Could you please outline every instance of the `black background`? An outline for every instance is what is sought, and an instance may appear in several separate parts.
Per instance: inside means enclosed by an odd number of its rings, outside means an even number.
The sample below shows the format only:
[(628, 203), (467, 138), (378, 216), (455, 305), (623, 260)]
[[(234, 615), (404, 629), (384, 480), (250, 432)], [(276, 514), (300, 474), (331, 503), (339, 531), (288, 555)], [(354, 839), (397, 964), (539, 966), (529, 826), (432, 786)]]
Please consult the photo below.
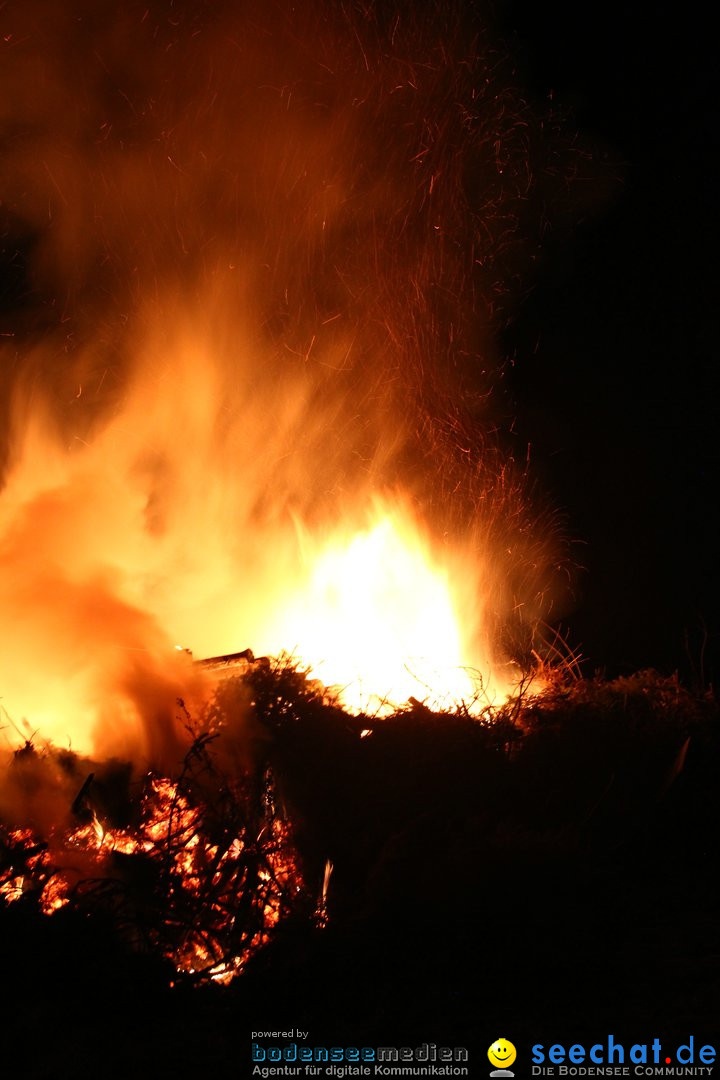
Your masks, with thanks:
[(512, 0), (497, 11), (522, 84), (536, 101), (549, 99), (570, 111), (569, 123), (600, 164), (617, 177), (604, 204), (576, 224), (571, 237), (549, 235), (532, 290), (503, 337), (505, 355), (514, 358), (513, 381), (520, 428), (533, 445), (534, 466), (556, 506), (565, 513), (575, 558), (583, 566), (575, 609), (568, 617), (572, 644), (582, 650), (588, 674), (597, 667), (613, 675), (652, 665), (706, 686), (718, 672), (717, 482), (718, 420), (715, 300), (718, 286), (715, 228), (718, 166), (717, 63), (706, 13), (696, 4), (658, 8), (648, 4), (609, 3), (540, 5)]

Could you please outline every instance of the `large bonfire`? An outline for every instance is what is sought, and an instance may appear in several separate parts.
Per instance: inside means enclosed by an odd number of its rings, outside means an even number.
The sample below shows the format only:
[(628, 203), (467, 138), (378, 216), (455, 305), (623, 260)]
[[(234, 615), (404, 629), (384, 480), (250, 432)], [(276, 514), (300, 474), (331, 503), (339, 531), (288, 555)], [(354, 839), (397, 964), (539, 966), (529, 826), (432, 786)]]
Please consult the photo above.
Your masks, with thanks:
[[(3, 484), (0, 506), (0, 686), (5, 754), (0, 811), (4, 822), (0, 890), (6, 902), (34, 902), (48, 915), (72, 903), (106, 909), (135, 945), (159, 950), (183, 973), (224, 981), (231, 978), (291, 910), (325, 925), (332, 868), (325, 858), (300, 860), (267, 746), (285, 697), (273, 680), (289, 677), (306, 706), (331, 711), (344, 731), (368, 740), (378, 719), (403, 709), (448, 710), (507, 748), (516, 727), (511, 696), (525, 681), (533, 629), (553, 605), (558, 571), (552, 542), (528, 495), (524, 465), (497, 431), (505, 421), (492, 340), (512, 278), (522, 269), (528, 208), (558, 162), (536, 144), (542, 127), (508, 84), (503, 61), (453, 13), (429, 19), (401, 5), (390, 17), (381, 5), (109, 5), (33, 3), (4, 8), (3, 199), (22, 281), (16, 311), (5, 330)], [(259, 656), (292, 655), (294, 661), (238, 660), (240, 666), (196, 662), (249, 647)], [(297, 675), (297, 662), (312, 666), (314, 682)]]

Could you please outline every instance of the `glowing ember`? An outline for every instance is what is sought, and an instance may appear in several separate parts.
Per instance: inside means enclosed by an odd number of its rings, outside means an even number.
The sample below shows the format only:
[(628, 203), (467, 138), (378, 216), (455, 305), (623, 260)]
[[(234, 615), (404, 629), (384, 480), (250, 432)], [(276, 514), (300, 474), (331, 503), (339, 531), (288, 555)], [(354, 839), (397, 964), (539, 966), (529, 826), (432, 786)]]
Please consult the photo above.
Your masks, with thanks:
[[(304, 890), (294, 851), (290, 826), (278, 813), (268, 776), (260, 807), (253, 801), (253, 786), (246, 777), (237, 777), (231, 782), (219, 775), (202, 739), (194, 741), (180, 781), (154, 776), (145, 777), (140, 819), (135, 828), (105, 828), (92, 808), (89, 823), (65, 830), (55, 829), (48, 842), (40, 840), (31, 829), (0, 830), (0, 899), (7, 904), (32, 900), (47, 917), (73, 902), (86, 910), (106, 910), (124, 924), (129, 917), (133, 935), (141, 934), (179, 970), (196, 979), (227, 983), (241, 971), (251, 954), (268, 941), (273, 930)], [(36, 758), (37, 777), (42, 776), (43, 758)], [(218, 820), (215, 799), (224, 809), (224, 817)]]
[(331, 860), (327, 860), (325, 866), (321, 891), (315, 913), (315, 921), (317, 926), (322, 929), (326, 928), (329, 922), (328, 909), (328, 895), (331, 877), (334, 868)]

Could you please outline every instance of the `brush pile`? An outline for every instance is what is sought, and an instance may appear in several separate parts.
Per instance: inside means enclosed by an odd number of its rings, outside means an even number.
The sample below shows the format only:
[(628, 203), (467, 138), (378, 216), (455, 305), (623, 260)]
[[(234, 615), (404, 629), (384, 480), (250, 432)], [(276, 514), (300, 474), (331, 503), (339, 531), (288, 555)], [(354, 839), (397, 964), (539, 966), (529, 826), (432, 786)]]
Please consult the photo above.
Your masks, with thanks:
[(241, 970), (250, 954), (265, 943), (278, 921), (307, 902), (292, 843), (291, 827), (276, 802), (273, 776), (268, 768), (228, 772), (212, 744), (220, 737), (219, 700), (232, 709), (233, 687), (225, 687), (208, 713), (209, 728), (199, 731), (186, 713), (188, 749), (177, 776), (169, 778), (152, 771), (135, 778), (131, 765), (114, 761), (98, 763), (50, 746), (41, 751), (29, 742), (16, 752), (7, 773), (5, 801), (24, 808), (27, 822), (19, 827), (0, 826), (0, 895), (6, 903), (20, 903), (50, 917), (68, 905), (88, 915), (104, 915), (124, 943), (142, 952), (159, 954), (172, 962), (179, 975), (196, 982), (228, 982)]
[[(383, 719), (346, 714), (305, 672), (285, 660), (252, 663), (244, 674), (221, 682), (201, 726), (187, 717), (188, 750), (176, 777), (138, 776), (118, 762), (98, 764), (55, 749), (26, 745), (15, 754), (5, 782), (26, 797), (27, 823), (9, 822), (0, 830), (0, 923), (23, 908), (27, 925), (80, 911), (129, 950), (169, 960), (168, 982), (229, 983), (240, 971), (262, 981), (299, 964), (311, 972), (330, 940), (366, 963), (381, 950), (401, 950), (408, 964), (420, 944), (431, 967), (443, 949), (456, 958), (472, 949), (478, 926), (508, 935), (507, 963), (524, 971), (530, 954), (547, 961), (561, 936), (560, 971), (597, 938), (621, 949), (625, 926), (642, 925), (651, 942), (662, 935), (666, 952), (681, 948), (669, 932), (673, 911), (687, 909), (691, 874), (694, 916), (705, 926), (720, 833), (720, 732), (716, 704), (710, 695), (694, 695), (651, 671), (612, 681), (549, 680), (547, 688), (476, 716), (463, 709), (436, 715), (417, 702)], [(232, 742), (232, 714), (240, 706), (252, 709), (257, 731), (251, 757), (234, 758), (223, 742)], [(66, 821), (61, 829), (39, 808), (64, 801)], [(677, 872), (659, 889), (659, 874), (668, 865)]]

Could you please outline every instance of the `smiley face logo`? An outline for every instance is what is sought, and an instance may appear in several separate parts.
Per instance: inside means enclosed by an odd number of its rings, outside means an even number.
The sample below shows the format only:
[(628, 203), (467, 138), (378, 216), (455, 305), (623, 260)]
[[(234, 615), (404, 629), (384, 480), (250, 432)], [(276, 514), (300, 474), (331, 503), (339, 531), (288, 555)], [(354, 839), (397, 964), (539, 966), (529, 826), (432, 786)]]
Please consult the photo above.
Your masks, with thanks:
[(515, 1047), (509, 1040), (503, 1038), (499, 1038), (488, 1048), (488, 1057), (490, 1062), (495, 1068), (504, 1069), (508, 1069), (515, 1061), (517, 1054)]

